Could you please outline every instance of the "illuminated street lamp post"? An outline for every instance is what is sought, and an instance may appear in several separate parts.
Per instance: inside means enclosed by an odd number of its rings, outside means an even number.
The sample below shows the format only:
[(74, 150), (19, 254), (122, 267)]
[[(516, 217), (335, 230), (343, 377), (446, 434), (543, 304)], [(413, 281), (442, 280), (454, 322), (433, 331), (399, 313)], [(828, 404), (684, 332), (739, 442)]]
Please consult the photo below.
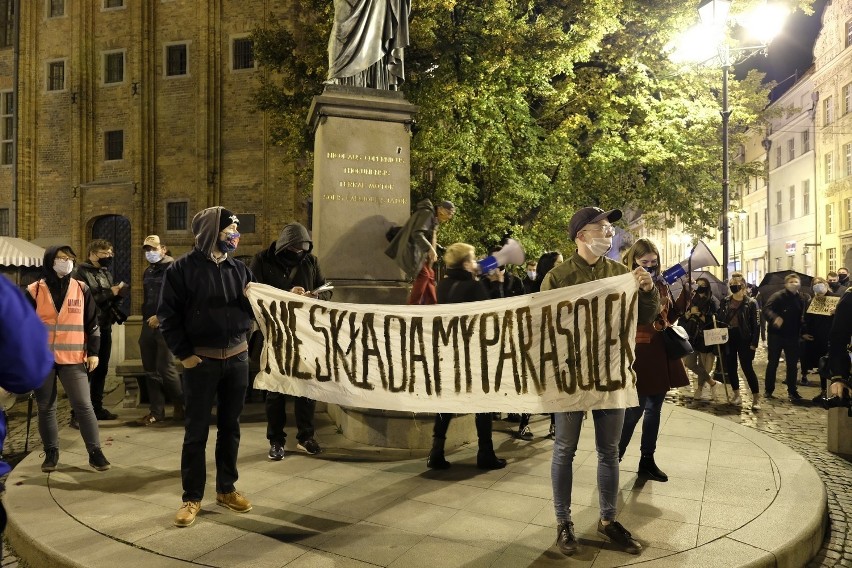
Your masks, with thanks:
[[(727, 0), (702, 0), (698, 8), (700, 25), (688, 31), (689, 39), (684, 38), (680, 41), (683, 54), (672, 54), (676, 58), (682, 60), (689, 59), (706, 64), (715, 62), (721, 66), (722, 76), (721, 108), (722, 128), (722, 203), (721, 228), (723, 281), (727, 281), (729, 276), (728, 264), (729, 260), (729, 213), (730, 203), (729, 180), (729, 123), (731, 115), (728, 100), (729, 72), (737, 57), (745, 57), (765, 50), (772, 39), (780, 32), (788, 11), (783, 6), (766, 3), (759, 6), (751, 13), (741, 15), (733, 19), (729, 18), (731, 2)], [(727, 27), (734, 22), (749, 30), (761, 42), (756, 45), (733, 47), (729, 44)], [(696, 48), (700, 49), (708, 45), (715, 45), (716, 53), (708, 58), (697, 52)]]

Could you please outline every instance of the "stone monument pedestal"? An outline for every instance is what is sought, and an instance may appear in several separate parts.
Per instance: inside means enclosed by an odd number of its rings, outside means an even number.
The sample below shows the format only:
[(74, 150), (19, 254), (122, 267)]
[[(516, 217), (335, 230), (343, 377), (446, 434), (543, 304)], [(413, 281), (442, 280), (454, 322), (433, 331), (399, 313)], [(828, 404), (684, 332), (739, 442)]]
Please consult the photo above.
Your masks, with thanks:
[[(315, 134), (312, 235), (314, 246), (313, 252), (318, 258), (325, 277), (334, 287), (333, 302), (381, 304), (405, 304), (410, 287), (401, 270), (384, 252), (389, 244), (385, 235), (390, 227), (403, 225), (410, 216), (412, 205), (410, 199), (410, 129), (417, 107), (409, 103), (400, 92), (364, 88), (327, 85), (322, 95), (315, 97), (307, 120)], [(341, 427), (344, 436), (360, 443), (394, 448), (427, 449), (431, 447), (433, 415), (342, 407), (328, 404), (328, 412)], [(473, 416), (456, 418), (448, 433), (447, 450), (476, 439)]]

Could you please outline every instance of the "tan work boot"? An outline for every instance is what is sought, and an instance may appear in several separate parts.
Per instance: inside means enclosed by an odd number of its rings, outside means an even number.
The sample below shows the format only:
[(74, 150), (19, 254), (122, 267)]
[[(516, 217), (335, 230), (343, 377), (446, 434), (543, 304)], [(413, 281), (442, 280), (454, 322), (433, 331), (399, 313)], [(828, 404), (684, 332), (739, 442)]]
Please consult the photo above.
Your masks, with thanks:
[(251, 503), (236, 490), (227, 494), (217, 493), (216, 498), (217, 504), (226, 507), (235, 512), (242, 513), (249, 512), (252, 508)]
[(187, 527), (193, 524), (200, 509), (200, 501), (184, 501), (177, 513), (174, 520), (174, 525), (180, 527)]

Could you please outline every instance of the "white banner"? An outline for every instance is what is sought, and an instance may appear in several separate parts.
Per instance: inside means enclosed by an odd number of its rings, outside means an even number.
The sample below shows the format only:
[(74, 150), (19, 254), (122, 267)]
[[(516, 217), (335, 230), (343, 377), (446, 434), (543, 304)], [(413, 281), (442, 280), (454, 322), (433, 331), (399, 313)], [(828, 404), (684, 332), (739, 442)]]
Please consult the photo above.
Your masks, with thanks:
[(350, 304), (316, 300), (260, 284), (249, 284), (248, 295), (265, 339), (260, 365), (253, 387), (347, 406), (415, 412), (525, 412), (532, 413), (630, 407), (638, 404), (632, 365), (635, 345), (638, 288), (632, 273), (546, 292), (499, 300), (430, 306)]

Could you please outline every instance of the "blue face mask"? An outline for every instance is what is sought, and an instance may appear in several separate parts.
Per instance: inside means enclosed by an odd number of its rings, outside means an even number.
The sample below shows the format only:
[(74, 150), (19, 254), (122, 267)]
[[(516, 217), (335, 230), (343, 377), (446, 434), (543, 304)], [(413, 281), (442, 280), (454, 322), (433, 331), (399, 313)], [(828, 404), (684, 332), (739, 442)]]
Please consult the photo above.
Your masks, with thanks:
[(237, 248), (241, 234), (237, 232), (227, 234), (227, 238), (224, 240), (220, 240), (216, 243), (220, 251), (226, 253), (233, 253)]

